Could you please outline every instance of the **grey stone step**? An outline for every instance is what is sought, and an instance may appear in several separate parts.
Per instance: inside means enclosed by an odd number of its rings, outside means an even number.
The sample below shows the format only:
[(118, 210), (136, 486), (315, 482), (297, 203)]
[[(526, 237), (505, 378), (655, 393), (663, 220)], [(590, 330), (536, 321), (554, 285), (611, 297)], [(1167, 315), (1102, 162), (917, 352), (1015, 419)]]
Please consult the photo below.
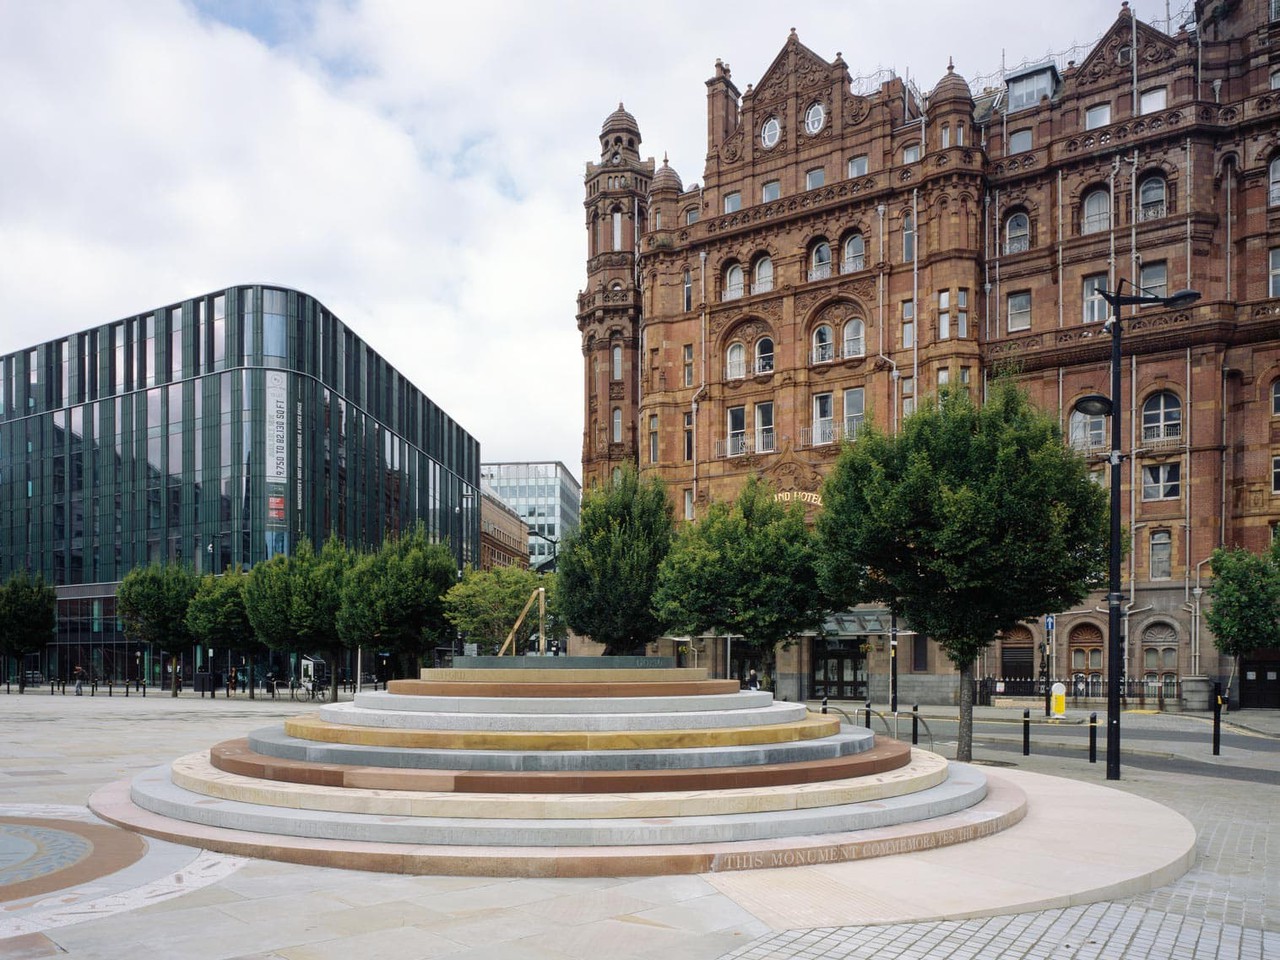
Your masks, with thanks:
[(835, 758), (871, 749), (876, 741), (873, 732), (862, 728), (845, 728), (838, 734), (820, 739), (771, 744), (680, 749), (569, 751), (435, 750), (331, 743), (291, 737), (278, 725), (253, 730), (247, 737), (251, 749), (265, 756), (313, 762), (414, 769), (509, 771), (560, 771), (693, 769), (788, 763)]
[(639, 819), (581, 820), (494, 819), (391, 816), (277, 808), (199, 795), (174, 785), (166, 764), (135, 776), (129, 796), (137, 806), (162, 816), (208, 826), (277, 835), (347, 841), (499, 847), (616, 846), (738, 842), (862, 830), (933, 819), (958, 812), (979, 803), (986, 795), (986, 777), (977, 767), (951, 763), (946, 782), (909, 795), (845, 805), (760, 813)]
[(376, 710), (435, 713), (526, 714), (627, 714), (737, 710), (771, 705), (773, 698), (771, 692), (746, 690), (738, 693), (679, 696), (632, 697), (517, 697), (423, 696), (390, 693), (386, 691), (366, 691), (355, 694), (354, 702), (357, 707)]
[(330, 723), (394, 729), (502, 732), (593, 732), (683, 730), (702, 730), (793, 723), (804, 719), (808, 712), (804, 704), (774, 703), (745, 709), (686, 712), (606, 713), (593, 714), (446, 712), (414, 712), (371, 709), (353, 703), (339, 703), (322, 707), (319, 712), (322, 719)]

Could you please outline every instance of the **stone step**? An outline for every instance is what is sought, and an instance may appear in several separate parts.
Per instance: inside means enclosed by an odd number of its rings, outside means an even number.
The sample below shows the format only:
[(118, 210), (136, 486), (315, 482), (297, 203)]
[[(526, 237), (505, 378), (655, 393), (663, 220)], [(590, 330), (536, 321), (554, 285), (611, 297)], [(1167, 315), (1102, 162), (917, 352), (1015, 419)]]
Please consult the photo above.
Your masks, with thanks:
[(461, 681), (499, 683), (575, 683), (608, 684), (626, 682), (662, 682), (671, 683), (705, 681), (708, 674), (706, 668), (613, 668), (599, 669), (579, 668), (557, 669), (535, 667), (531, 668), (423, 668), (419, 679), (426, 681)]
[(613, 680), (603, 681), (597, 672), (592, 681), (566, 682), (520, 680), (518, 688), (509, 683), (483, 679), (474, 681), (405, 679), (389, 681), (387, 691), (392, 695), (504, 697), (515, 696), (526, 698), (549, 697), (592, 698), (670, 696), (730, 694), (741, 691), (741, 684), (735, 680), (633, 681)]
[(387, 691), (358, 692), (354, 698), (355, 706), (370, 710), (434, 713), (523, 714), (610, 714), (669, 713), (742, 710), (769, 706), (773, 702), (772, 693), (748, 690), (722, 694), (606, 697), (447, 696), (398, 694)]
[(951, 764), (945, 782), (913, 794), (860, 803), (805, 809), (665, 818), (571, 819), (542, 820), (523, 818), (499, 819), (393, 816), (279, 808), (202, 796), (174, 784), (168, 764), (139, 773), (132, 781), (131, 796), (135, 804), (160, 815), (197, 824), (276, 835), (368, 842), (515, 847), (611, 846), (738, 842), (872, 829), (953, 814), (980, 802), (986, 792), (986, 777), (978, 768), (963, 764)]
[(821, 738), (839, 732), (839, 719), (815, 714), (785, 723), (695, 730), (684, 729), (621, 731), (560, 731), (544, 732), (396, 729), (365, 727), (327, 722), (313, 713), (284, 720), (285, 732), (293, 736), (316, 741), (409, 748), (522, 750), (527, 751), (567, 750), (674, 749), (773, 743)]
[[(248, 750), (242, 740), (217, 745), (209, 754), (197, 753), (180, 758), (172, 764), (171, 777), (175, 785), (204, 796), (268, 806), (392, 816), (551, 819), (592, 819), (672, 817), (772, 811), (859, 803), (919, 792), (945, 780), (948, 762), (934, 753), (893, 749), (885, 743), (853, 760), (882, 760), (847, 778), (798, 783), (682, 789), (675, 785), (666, 791), (638, 792), (582, 788), (561, 793), (527, 793), (528, 782), (546, 774), (496, 775), (515, 788), (503, 791), (501, 782), (485, 784), (487, 792), (457, 792), (475, 786), (460, 785), (444, 774), (343, 768), (339, 778), (294, 779), (280, 776), (278, 767), (265, 771), (276, 776), (265, 780), (256, 764), (236, 762)], [(395, 782), (394, 777), (419, 777), (419, 783)], [(312, 773), (332, 773), (328, 768), (312, 768)], [(887, 764), (906, 760), (896, 767)]]
[(713, 790), (809, 783), (876, 775), (911, 763), (910, 747), (892, 740), (878, 742), (872, 749), (843, 756), (800, 762), (696, 769), (574, 770), (544, 772), (399, 769), (278, 758), (255, 753), (245, 739), (216, 744), (209, 752), (210, 762), (218, 769), (241, 776), (331, 787), (358, 787), (382, 790), (441, 791), (468, 793), (565, 794)]
[[(707, 730), (773, 725), (803, 721), (809, 715), (805, 704), (769, 703), (743, 709), (698, 711), (629, 713), (623, 712), (597, 713), (510, 712), (488, 713), (481, 711), (461, 713), (370, 709), (361, 704), (339, 703), (320, 707), (320, 719), (332, 724), (385, 729), (485, 732), (571, 732), (575, 733)], [(532, 702), (558, 703), (563, 701), (549, 700)]]
[(870, 749), (876, 741), (872, 732), (863, 728), (845, 727), (836, 735), (804, 741), (677, 750), (546, 751), (405, 749), (370, 745), (326, 743), (290, 736), (278, 725), (253, 730), (247, 737), (251, 750), (266, 757), (326, 764), (342, 764), (399, 769), (529, 771), (664, 770), (731, 767), (804, 762), (840, 757)]
[(130, 780), (117, 781), (95, 792), (88, 801), (92, 811), (104, 820), (151, 837), (229, 854), (311, 865), (405, 874), (504, 877), (605, 877), (683, 875), (844, 862), (938, 848), (988, 837), (1017, 824), (1026, 815), (1027, 799), (1022, 790), (995, 774), (988, 777), (986, 798), (963, 811), (930, 820), (833, 834), (720, 844), (607, 847), (518, 848), (370, 843), (271, 835), (240, 829), (208, 826), (166, 817), (139, 807), (130, 800)]

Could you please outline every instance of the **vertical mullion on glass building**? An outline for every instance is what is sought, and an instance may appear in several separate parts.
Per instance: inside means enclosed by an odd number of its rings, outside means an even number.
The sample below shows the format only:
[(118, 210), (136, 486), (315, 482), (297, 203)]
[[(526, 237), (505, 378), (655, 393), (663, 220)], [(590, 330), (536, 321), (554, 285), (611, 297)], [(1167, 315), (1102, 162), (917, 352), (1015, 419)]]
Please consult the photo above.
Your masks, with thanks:
[(460, 567), (479, 557), (479, 444), (312, 296), (271, 286), (241, 286), (165, 306), (0, 357), (0, 581), (19, 569), (41, 573), (59, 589), (59, 633), (40, 667), (52, 675), (65, 674), (72, 659), (104, 677), (136, 676), (114, 617), (115, 588), (129, 568), (156, 561), (184, 562), (200, 573), (254, 564), (277, 553), (290, 552), (303, 536), (318, 544), (334, 532), (349, 545), (369, 548), (423, 520), (432, 539), (451, 542)]

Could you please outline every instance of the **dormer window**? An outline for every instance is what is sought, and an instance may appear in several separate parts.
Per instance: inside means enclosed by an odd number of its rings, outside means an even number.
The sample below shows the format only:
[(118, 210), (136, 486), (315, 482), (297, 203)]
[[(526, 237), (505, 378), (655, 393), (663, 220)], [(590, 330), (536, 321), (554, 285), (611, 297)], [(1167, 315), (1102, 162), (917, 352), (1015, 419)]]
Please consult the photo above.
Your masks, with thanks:
[(1043, 97), (1052, 97), (1054, 91), (1056, 71), (1051, 67), (1046, 67), (1011, 78), (1007, 78), (1008, 98), (1008, 111), (1015, 111), (1037, 105)]

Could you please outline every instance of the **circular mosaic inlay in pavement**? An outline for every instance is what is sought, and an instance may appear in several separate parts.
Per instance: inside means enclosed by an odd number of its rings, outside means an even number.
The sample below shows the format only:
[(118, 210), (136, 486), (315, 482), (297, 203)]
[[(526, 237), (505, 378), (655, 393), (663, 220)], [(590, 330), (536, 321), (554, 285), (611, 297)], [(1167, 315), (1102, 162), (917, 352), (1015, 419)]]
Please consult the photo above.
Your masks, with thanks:
[(113, 873), (138, 860), (146, 851), (145, 841), (135, 834), (111, 826), (68, 820), (0, 817), (0, 902), (10, 902), (66, 888)]

